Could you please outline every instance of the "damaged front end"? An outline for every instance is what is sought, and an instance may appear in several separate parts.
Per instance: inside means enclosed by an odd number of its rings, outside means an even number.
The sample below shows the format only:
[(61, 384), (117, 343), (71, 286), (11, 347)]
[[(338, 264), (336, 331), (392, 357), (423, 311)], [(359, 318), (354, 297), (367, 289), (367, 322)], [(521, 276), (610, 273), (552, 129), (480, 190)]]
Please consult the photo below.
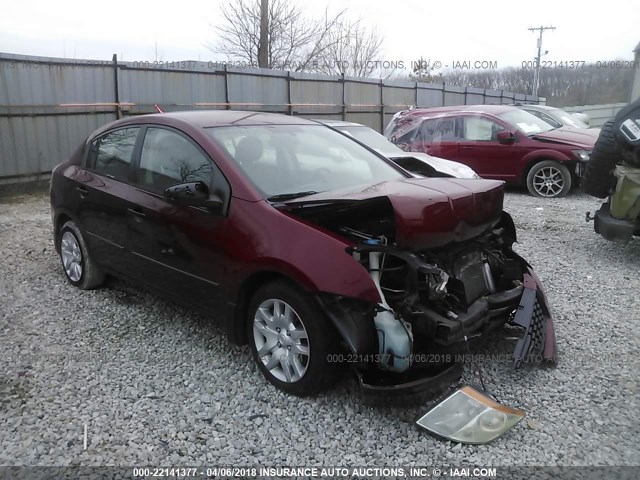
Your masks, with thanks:
[[(511, 249), (516, 237), (513, 221), (501, 206), (502, 187), (499, 183), (500, 201), (495, 185), (463, 195), (436, 196), (432, 192), (418, 210), (405, 189), (402, 195), (375, 196), (367, 199), (341, 199), (338, 203), (314, 197), (289, 208), (292, 214), (350, 240), (346, 253), (367, 270), (379, 293), (380, 302), (376, 304), (325, 293), (317, 295), (321, 304), (343, 339), (365, 394), (440, 392), (461, 377), (462, 369), (458, 354), (467, 350), (469, 342), (509, 323), (522, 328), (522, 335), (513, 354), (515, 368), (526, 362), (556, 361), (555, 337), (550, 310), (539, 281), (529, 264)], [(443, 233), (443, 224), (452, 218), (456, 221)]]

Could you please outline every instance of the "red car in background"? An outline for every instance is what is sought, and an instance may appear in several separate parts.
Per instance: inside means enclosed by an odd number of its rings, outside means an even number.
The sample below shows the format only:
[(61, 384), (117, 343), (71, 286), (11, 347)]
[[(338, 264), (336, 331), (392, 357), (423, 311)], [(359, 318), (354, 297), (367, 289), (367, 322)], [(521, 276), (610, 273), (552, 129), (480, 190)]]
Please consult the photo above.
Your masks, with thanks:
[(589, 160), (595, 139), (591, 134), (574, 129), (556, 128), (537, 117), (517, 107), (498, 105), (472, 105), (409, 110), (396, 114), (385, 131), (385, 136), (406, 151), (422, 152), (466, 164), (484, 178), (503, 180), (508, 183), (525, 185), (531, 194), (544, 197), (561, 197), (566, 195), (573, 185), (577, 185)]

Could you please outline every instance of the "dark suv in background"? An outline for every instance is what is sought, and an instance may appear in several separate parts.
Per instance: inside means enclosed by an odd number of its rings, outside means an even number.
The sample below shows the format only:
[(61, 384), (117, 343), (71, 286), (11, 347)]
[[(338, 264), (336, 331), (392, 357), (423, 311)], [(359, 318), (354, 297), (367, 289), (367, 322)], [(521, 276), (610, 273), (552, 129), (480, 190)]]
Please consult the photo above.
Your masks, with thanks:
[(574, 129), (556, 128), (537, 117), (517, 107), (497, 105), (471, 105), (463, 106), (408, 110), (396, 114), (385, 131), (385, 136), (405, 150), (421, 152), (466, 164), (484, 178), (496, 179), (526, 186), (531, 194), (544, 197), (561, 197), (566, 195), (573, 185), (578, 184), (590, 156), (595, 139), (591, 133)]

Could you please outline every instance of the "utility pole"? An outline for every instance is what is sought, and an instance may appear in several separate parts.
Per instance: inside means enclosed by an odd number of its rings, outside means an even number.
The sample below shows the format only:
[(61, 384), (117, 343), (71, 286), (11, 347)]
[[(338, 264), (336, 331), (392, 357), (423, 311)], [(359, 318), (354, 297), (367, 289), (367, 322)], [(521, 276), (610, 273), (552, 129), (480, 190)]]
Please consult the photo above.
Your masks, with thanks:
[[(534, 79), (533, 86), (532, 95), (537, 96), (538, 89), (540, 76), (540, 67), (541, 57), (542, 37), (544, 30), (553, 30), (557, 29), (553, 26), (546, 27), (542, 26), (538, 27), (532, 27), (527, 30), (534, 32), (539, 30), (539, 36), (537, 42), (537, 55), (535, 65)], [(549, 52), (547, 51), (545, 54)]]
[(261, 68), (269, 68), (268, 53), (268, 38), (269, 34), (268, 7), (268, 0), (261, 0), (260, 32), (258, 54), (258, 66)]

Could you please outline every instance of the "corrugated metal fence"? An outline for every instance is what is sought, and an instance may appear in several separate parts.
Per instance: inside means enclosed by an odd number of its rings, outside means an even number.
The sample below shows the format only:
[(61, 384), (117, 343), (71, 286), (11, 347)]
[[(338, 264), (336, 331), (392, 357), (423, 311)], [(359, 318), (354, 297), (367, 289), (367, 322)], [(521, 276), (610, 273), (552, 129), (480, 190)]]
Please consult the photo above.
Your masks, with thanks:
[(0, 53), (0, 184), (45, 178), (55, 165), (69, 156), (74, 148), (94, 129), (120, 117), (154, 112), (154, 104), (160, 105), (164, 111), (200, 109), (235, 109), (277, 112), (309, 118), (343, 119), (364, 124), (381, 132), (395, 113), (410, 106), (427, 107), (473, 104), (505, 104), (517, 102), (543, 103), (544, 99), (511, 92), (407, 81), (367, 79), (259, 69), (234, 69), (216, 62), (117, 62), (115, 55), (113, 61), (76, 60), (16, 55)]

